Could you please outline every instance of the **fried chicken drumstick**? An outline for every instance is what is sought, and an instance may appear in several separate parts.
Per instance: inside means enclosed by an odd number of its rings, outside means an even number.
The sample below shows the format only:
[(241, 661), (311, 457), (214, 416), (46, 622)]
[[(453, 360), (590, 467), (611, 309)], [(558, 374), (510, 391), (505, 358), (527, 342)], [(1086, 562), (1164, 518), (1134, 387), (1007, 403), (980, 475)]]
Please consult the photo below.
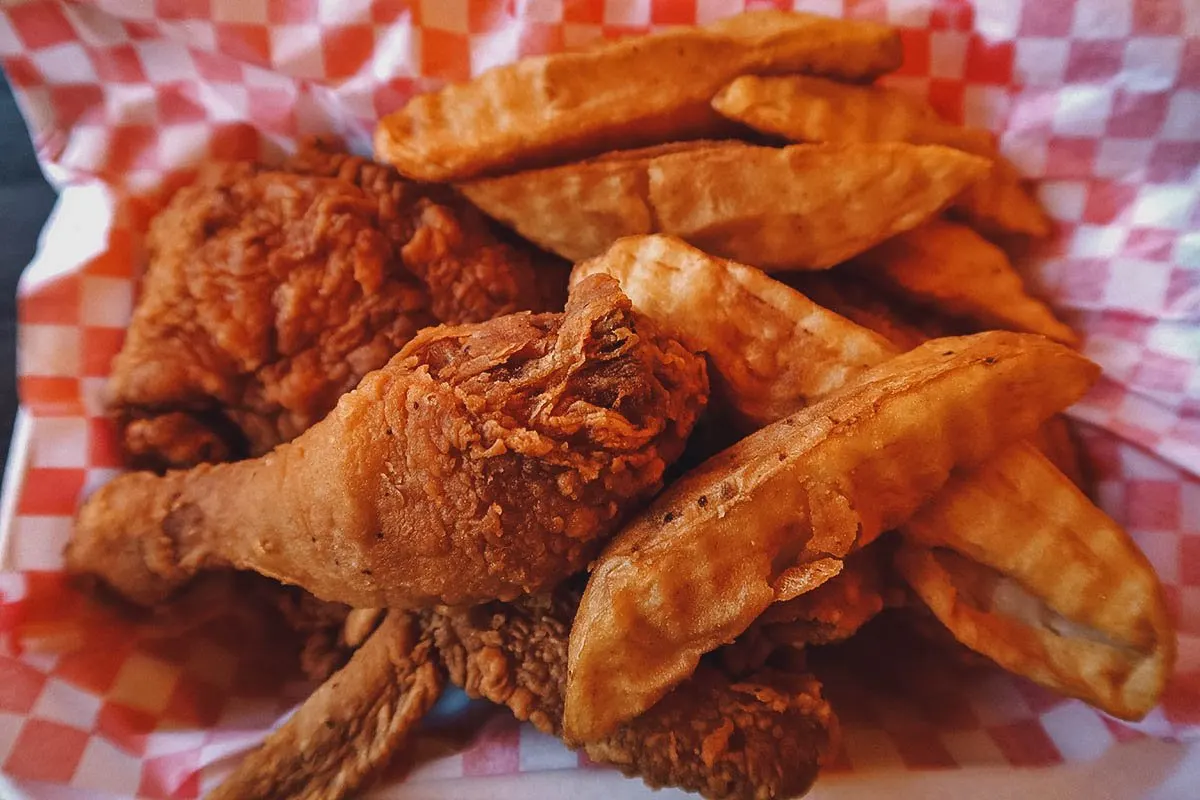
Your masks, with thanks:
[(368, 372), (383, 366), (418, 330), (429, 325), (479, 322), (519, 310), (552, 310), (541, 295), (531, 253), (497, 239), (481, 214), (445, 190), (411, 183), (386, 166), (313, 142), (276, 168), (248, 162), (213, 164), (194, 183), (180, 190), (152, 222), (147, 238), (149, 260), (137, 309), (108, 384), (109, 404), (120, 425), (124, 453), (135, 466), (158, 469), (261, 455), (318, 422)]
[(428, 329), (341, 399), (332, 414), (295, 440), (258, 459), (156, 475), (136, 472), (119, 477), (93, 495), (82, 508), (66, 556), (70, 572), (95, 574), (135, 602), (154, 604), (202, 568), (247, 568), (304, 588), (321, 598), (366, 608), (477, 602), (545, 589), (582, 568), (627, 511), (659, 487), (665, 468), (678, 456), (708, 394), (704, 362), (637, 313), (610, 277), (577, 285), (564, 314), (514, 314), (476, 325)]

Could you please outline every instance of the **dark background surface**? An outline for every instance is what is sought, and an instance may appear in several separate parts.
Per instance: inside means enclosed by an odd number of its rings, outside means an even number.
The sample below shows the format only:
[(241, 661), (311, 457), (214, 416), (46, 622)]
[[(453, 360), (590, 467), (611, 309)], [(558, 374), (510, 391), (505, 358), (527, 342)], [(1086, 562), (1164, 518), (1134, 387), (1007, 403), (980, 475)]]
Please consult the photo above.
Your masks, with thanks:
[[(6, 461), (17, 403), (15, 374), (16, 310), (15, 295), (19, 276), (35, 252), (38, 236), (55, 200), (55, 193), (46, 183), (38, 167), (28, 134), (6, 80), (0, 71), (0, 453)], [(0, 459), (0, 473), (5, 462)]]

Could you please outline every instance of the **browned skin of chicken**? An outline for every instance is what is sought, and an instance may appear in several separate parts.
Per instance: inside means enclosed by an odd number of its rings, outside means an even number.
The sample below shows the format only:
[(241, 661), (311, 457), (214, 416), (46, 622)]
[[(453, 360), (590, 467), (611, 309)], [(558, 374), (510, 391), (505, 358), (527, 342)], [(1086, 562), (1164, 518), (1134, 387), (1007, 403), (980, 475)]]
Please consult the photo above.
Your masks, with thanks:
[(258, 459), (157, 475), (139, 472), (121, 476), (94, 494), (82, 507), (66, 557), (70, 572), (95, 574), (136, 603), (156, 603), (202, 568), (248, 568), (355, 607), (397, 607), (507, 599), (552, 586), (584, 566), (627, 511), (659, 488), (666, 467), (677, 457), (708, 396), (704, 362), (635, 311), (612, 279), (601, 276), (576, 287), (564, 314), (514, 314), (481, 324), (425, 330), (383, 369), (370, 374), (321, 422), (294, 441)]
[(441, 694), (444, 678), (428, 639), (420, 638), (416, 617), (402, 612), (391, 612), (345, 667), (318, 688), (283, 726), (269, 736), (260, 748), (248, 756), (224, 782), (209, 795), (209, 800), (271, 800), (278, 797), (299, 800), (332, 800), (354, 794), (379, 773)]
[(422, 186), (404, 180), (393, 169), (314, 144), (275, 169), (248, 162), (210, 165), (193, 184), (180, 190), (152, 222), (147, 239), (149, 259), (140, 297), (124, 346), (114, 362), (108, 390), (110, 405), (121, 427), (125, 456), (137, 466), (161, 469), (263, 454), (318, 422), (368, 372), (383, 366), (419, 329), (440, 322), (455, 324), (478, 322), (515, 311), (548, 309), (528, 251), (499, 240), (478, 212), (446, 190)]
[[(613, 734), (586, 747), (591, 759), (615, 765), (655, 787), (672, 786), (698, 792), (712, 800), (795, 797), (806, 791), (833, 748), (837, 732), (836, 719), (821, 694), (819, 683), (810, 675), (762, 668), (736, 679), (706, 664), (694, 676), (641, 716), (619, 727)], [(569, 631), (583, 586), (577, 579), (549, 595), (529, 596), (510, 603), (495, 602), (467, 609), (439, 608), (430, 613), (427, 626), (451, 680), (471, 695), (507, 705), (518, 719), (527, 720), (546, 733), (561, 735)]]

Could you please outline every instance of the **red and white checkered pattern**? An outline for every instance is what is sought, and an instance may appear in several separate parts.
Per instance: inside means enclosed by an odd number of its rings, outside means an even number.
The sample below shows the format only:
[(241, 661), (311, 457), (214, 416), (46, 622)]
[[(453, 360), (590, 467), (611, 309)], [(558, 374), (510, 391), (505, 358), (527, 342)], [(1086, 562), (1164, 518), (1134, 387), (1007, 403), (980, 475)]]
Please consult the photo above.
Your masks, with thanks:
[[(382, 0), (181, 0), (65, 2), (34, 0), (0, 7), (0, 59), (14, 87), (45, 170), (63, 193), (39, 254), (23, 278), (20, 301), (20, 391), (25, 409), (6, 498), (7, 573), (0, 573), (0, 771), (31, 796), (198, 797), (304, 693), (306, 686), (277, 686), (278, 659), (237, 645), (238, 620), (174, 639), (131, 625), (82, 602), (61, 580), (61, 550), (78, 500), (120, 468), (111, 428), (101, 415), (100, 392), (130, 315), (142, 229), (163, 192), (179, 184), (203, 159), (271, 156), (307, 133), (333, 133), (365, 149), (375, 120), (416, 92), (524, 55), (584, 45), (597, 39), (710, 20), (750, 7), (792, 5), (738, 0)], [(1139, 736), (1200, 739), (1200, 341), (1200, 7), (1188, 0), (1090, 0), (969, 3), (952, 0), (812, 0), (796, 7), (837, 15), (885, 19), (903, 27), (907, 61), (888, 82), (926, 95), (945, 116), (995, 130), (1006, 153), (1030, 176), (1059, 227), (1058, 235), (1023, 258), (1029, 277), (1085, 335), (1085, 352), (1105, 366), (1106, 378), (1075, 412), (1088, 423), (1102, 506), (1131, 530), (1161, 575), (1181, 632), (1179, 669), (1163, 705), (1138, 726), (1125, 725), (997, 672), (968, 678), (948, 664), (890, 659), (887, 679), (850, 661), (825, 676), (847, 732), (836, 769), (863, 775), (894, 766), (912, 770), (994, 764), (1041, 765), (1092, 758)], [(499, 713), (470, 739), (448, 733), (463, 716), (445, 707), (421, 745), (411, 782), (585, 768), (587, 761)]]

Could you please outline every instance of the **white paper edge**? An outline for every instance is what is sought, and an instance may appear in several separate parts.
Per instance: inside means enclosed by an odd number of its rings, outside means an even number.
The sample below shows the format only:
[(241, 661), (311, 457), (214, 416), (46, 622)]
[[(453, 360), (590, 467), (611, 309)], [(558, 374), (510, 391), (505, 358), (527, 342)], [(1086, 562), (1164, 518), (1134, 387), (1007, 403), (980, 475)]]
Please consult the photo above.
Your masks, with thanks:
[[(5, 468), (3, 486), (0, 490), (0, 572), (12, 569), (10, 553), (10, 543), (13, 537), (12, 530), (16, 515), (16, 506), (22, 490), (31, 450), (33, 418), (23, 406), (19, 406), (14, 423), (12, 438)], [(0, 792), (4, 792), (4, 786), (0, 783)]]

